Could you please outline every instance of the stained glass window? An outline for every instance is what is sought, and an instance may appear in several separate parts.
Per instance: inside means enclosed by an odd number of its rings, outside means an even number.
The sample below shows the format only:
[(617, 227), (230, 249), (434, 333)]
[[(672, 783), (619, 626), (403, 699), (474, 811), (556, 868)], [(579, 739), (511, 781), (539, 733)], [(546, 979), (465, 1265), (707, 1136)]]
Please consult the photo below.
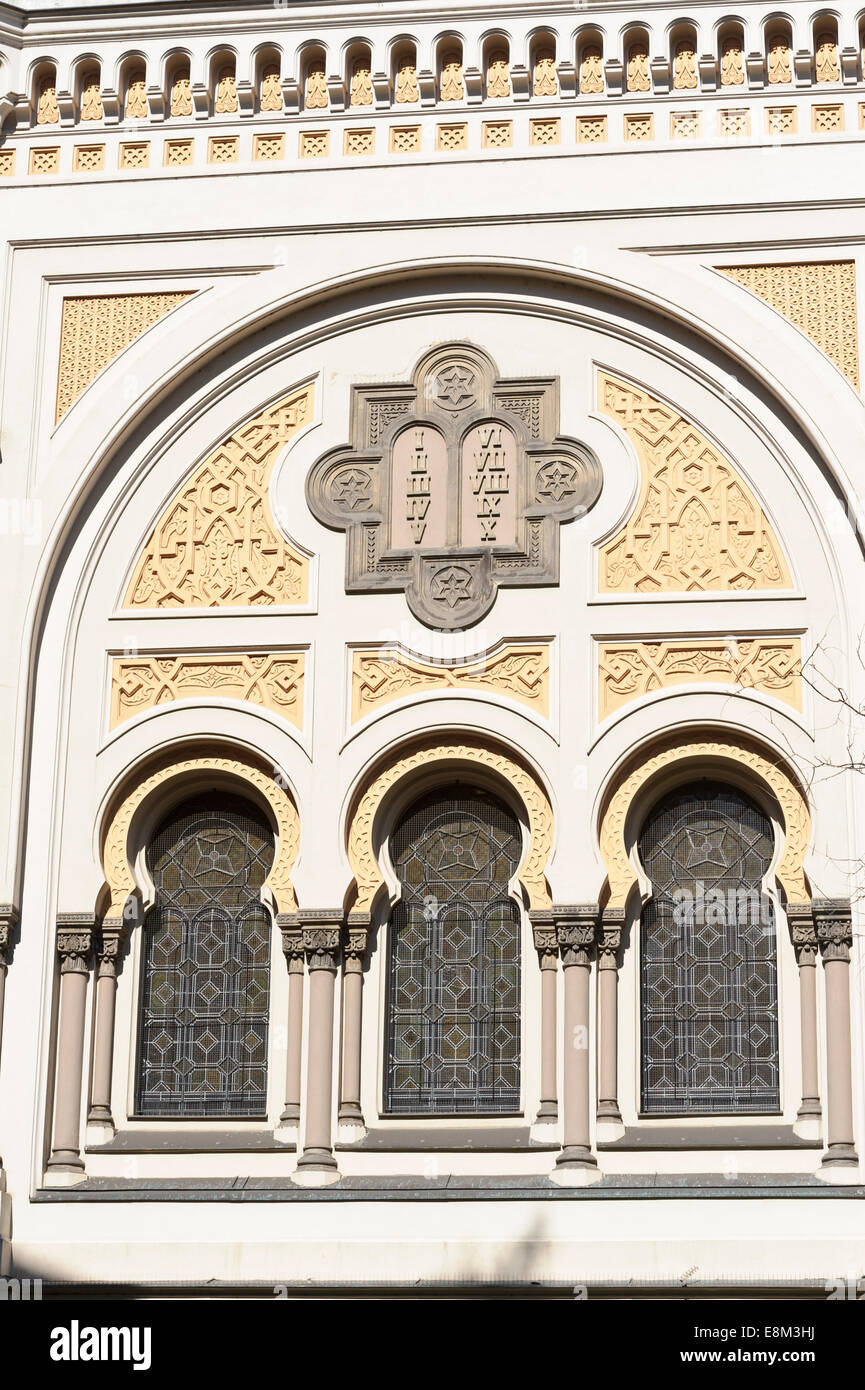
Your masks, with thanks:
[(139, 1115), (173, 1117), (265, 1114), (269, 994), (270, 919), (260, 900), (260, 890), (274, 859), (273, 833), (261, 812), (243, 800), (210, 796), (188, 801), (173, 811), (156, 833), (147, 855), (157, 901), (144, 922), (142, 986), (136, 1108)]
[(402, 886), (402, 897), (391, 915), (389, 951), (389, 984), (385, 1108), (390, 1113), (484, 1114), (516, 1112), (520, 1105), (520, 912), (507, 890), (521, 858), (521, 828), (512, 813), (493, 797), (457, 788), (427, 796), (410, 809), (396, 829), (391, 842), (392, 859)]
[(779, 1065), (776, 936), (772, 903), (762, 889), (775, 849), (771, 824), (758, 806), (735, 789), (705, 781), (665, 797), (650, 813), (639, 839), (639, 857), (653, 888), (641, 918), (642, 1052), (642, 1111), (649, 1114), (774, 1112), (779, 1110)]

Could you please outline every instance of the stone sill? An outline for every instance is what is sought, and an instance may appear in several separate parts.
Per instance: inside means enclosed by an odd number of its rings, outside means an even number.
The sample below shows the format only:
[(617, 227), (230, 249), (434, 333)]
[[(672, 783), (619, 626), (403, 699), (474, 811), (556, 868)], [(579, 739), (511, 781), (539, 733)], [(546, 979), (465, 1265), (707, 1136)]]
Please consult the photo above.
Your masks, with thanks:
[(558, 1151), (562, 1145), (557, 1141), (532, 1141), (529, 1127), (466, 1128), (430, 1128), (425, 1126), (399, 1127), (370, 1127), (364, 1138), (355, 1142), (337, 1142), (334, 1147), (338, 1150), (362, 1152), (392, 1152), (483, 1153), (543, 1151)]
[(30, 1199), (35, 1203), (98, 1202), (183, 1202), (187, 1203), (329, 1201), (389, 1202), (462, 1201), (613, 1201), (718, 1199), (722, 1200), (775, 1199), (865, 1199), (865, 1185), (834, 1186), (807, 1174), (747, 1174), (728, 1179), (711, 1174), (687, 1174), (609, 1175), (586, 1187), (560, 1187), (544, 1176), (486, 1176), (456, 1175), (421, 1180), (417, 1175), (346, 1177), (324, 1188), (300, 1188), (288, 1178), (138, 1179), (90, 1178), (72, 1188), (36, 1190)]
[(295, 1143), (280, 1143), (274, 1139), (272, 1130), (243, 1133), (220, 1131), (191, 1131), (183, 1132), (159, 1130), (149, 1131), (120, 1130), (111, 1140), (101, 1144), (89, 1144), (84, 1152), (95, 1154), (193, 1154), (262, 1152), (275, 1153), (296, 1151)]
[(643, 1124), (626, 1128), (624, 1135), (615, 1141), (598, 1141), (597, 1151), (695, 1151), (785, 1149), (823, 1149), (823, 1140), (808, 1140), (796, 1135), (792, 1126), (774, 1125), (716, 1125), (687, 1128), (669, 1124)]

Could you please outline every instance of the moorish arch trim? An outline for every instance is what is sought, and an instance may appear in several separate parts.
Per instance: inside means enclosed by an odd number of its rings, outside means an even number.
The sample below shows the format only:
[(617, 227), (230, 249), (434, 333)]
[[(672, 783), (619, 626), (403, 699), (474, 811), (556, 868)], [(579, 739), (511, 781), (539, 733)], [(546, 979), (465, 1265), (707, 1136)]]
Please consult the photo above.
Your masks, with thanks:
[(159, 762), (130, 783), (122, 797), (116, 801), (106, 823), (102, 843), (102, 864), (110, 900), (105, 912), (105, 919), (123, 920), (125, 904), (137, 887), (130, 863), (130, 832), (134, 818), (147, 802), (163, 798), (170, 785), (180, 782), (193, 782), (202, 775), (212, 774), (237, 781), (248, 789), (254, 788), (270, 807), (276, 827), (277, 837), (274, 861), (264, 885), (272, 893), (279, 914), (296, 911), (297, 903), (291, 876), (300, 845), (300, 818), (293, 799), (282, 784), (285, 780), (278, 770), (241, 751), (234, 751), (229, 755), (178, 758), (173, 755), (164, 755)]
[(309, 558), (282, 536), (269, 505), (269, 485), (274, 466), (289, 440), (313, 418), (313, 387), (309, 385), (270, 405), (221, 441), (167, 505), (137, 560), (123, 605), (126, 609), (159, 609), (233, 607), (264, 607), (306, 605), (309, 591)]
[(730, 770), (741, 781), (742, 770), (769, 790), (780, 808), (784, 823), (784, 847), (774, 873), (790, 904), (808, 904), (811, 896), (804, 871), (804, 861), (810, 840), (811, 827), (810, 814), (804, 796), (778, 757), (746, 737), (720, 732), (702, 739), (686, 733), (669, 737), (654, 745), (654, 751), (639, 754), (636, 764), (633, 758), (618, 776), (606, 798), (600, 824), (600, 849), (608, 875), (609, 909), (623, 911), (633, 888), (638, 885), (638, 875), (630, 859), (626, 832), (629, 813), (637, 798), (649, 783), (671, 769), (688, 765), (701, 772)]
[(397, 750), (371, 775), (356, 801), (348, 825), (348, 854), (358, 891), (353, 912), (368, 913), (385, 881), (379, 865), (374, 834), (376, 817), (385, 799), (403, 778), (434, 768), (436, 764), (447, 764), (449, 770), (460, 764), (466, 769), (481, 769), (498, 775), (521, 799), (529, 824), (529, 846), (517, 875), (528, 896), (531, 910), (550, 909), (552, 902), (545, 875), (553, 840), (553, 817), (551, 804), (538, 778), (525, 762), (496, 743), (481, 737), (466, 736), (454, 742), (434, 737), (415, 744), (410, 751)]
[(626, 433), (637, 453), (642, 474), (638, 503), (624, 526), (599, 551), (599, 589), (605, 593), (635, 593), (790, 590), (793, 586), (782, 548), (757, 499), (734, 466), (694, 422), (644, 388), (602, 370), (598, 372), (598, 409)]

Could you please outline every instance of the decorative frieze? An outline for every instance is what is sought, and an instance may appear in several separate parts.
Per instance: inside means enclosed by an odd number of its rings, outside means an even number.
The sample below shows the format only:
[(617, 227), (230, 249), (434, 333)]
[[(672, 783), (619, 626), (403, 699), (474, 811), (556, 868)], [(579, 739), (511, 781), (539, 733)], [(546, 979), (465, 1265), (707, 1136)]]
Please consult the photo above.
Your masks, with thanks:
[(602, 720), (632, 700), (662, 689), (697, 683), (723, 684), (770, 694), (798, 710), (802, 708), (801, 675), (801, 644), (798, 638), (722, 638), (686, 641), (612, 642), (599, 644), (598, 714)]
[(298, 728), (303, 728), (303, 687), (305, 671), (305, 653), (280, 652), (276, 653), (203, 653), (114, 659), (111, 686), (110, 727), (114, 728), (123, 722), (150, 709), (184, 699), (219, 698), (245, 701), (279, 714)]
[(96, 376), (143, 332), (191, 295), (192, 290), (159, 293), (68, 297), (63, 300), (56, 408), (56, 421), (60, 419)]
[(857, 295), (855, 261), (838, 261), (717, 267), (728, 277), (757, 294), (809, 336), (858, 389), (859, 383), (859, 358), (857, 320)]
[(133, 609), (166, 609), (208, 607), (262, 607), (302, 605), (308, 601), (309, 560), (282, 538), (269, 507), (269, 483), (274, 464), (294, 434), (311, 419), (313, 395), (311, 386), (271, 405), (223, 440), (172, 499), (138, 558), (123, 606)]
[(354, 651), (352, 662), (352, 694), (351, 717), (353, 723), (397, 700), (410, 696), (445, 690), (482, 690), (514, 700), (535, 711), (542, 718), (549, 717), (549, 680), (550, 652), (547, 644), (522, 644), (512, 643), (475, 661), (452, 664), (426, 662), (395, 648), (379, 648)]
[(642, 471), (638, 503), (623, 529), (600, 549), (599, 586), (603, 593), (639, 593), (770, 590), (790, 590), (791, 580), (781, 547), (765, 514), (739, 472), (692, 420), (643, 388), (601, 371), (598, 375), (598, 408), (626, 433), (637, 453)]

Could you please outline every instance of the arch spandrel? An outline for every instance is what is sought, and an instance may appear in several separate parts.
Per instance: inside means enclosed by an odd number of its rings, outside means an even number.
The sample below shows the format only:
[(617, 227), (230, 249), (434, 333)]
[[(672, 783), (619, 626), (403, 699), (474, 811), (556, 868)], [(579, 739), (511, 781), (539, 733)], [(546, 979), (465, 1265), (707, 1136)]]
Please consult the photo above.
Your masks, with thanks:
[(376, 842), (374, 837), (376, 817), (384, 801), (405, 777), (434, 770), (437, 764), (452, 772), (462, 764), (465, 769), (490, 772), (516, 793), (523, 805), (529, 825), (529, 846), (517, 876), (528, 896), (531, 910), (550, 908), (552, 901), (545, 874), (553, 843), (553, 813), (548, 797), (539, 781), (527, 765), (492, 741), (467, 737), (455, 742), (428, 738), (408, 751), (397, 751), (368, 778), (355, 804), (349, 821), (347, 842), (348, 854), (357, 890), (353, 911), (370, 912), (385, 880), (379, 865)]
[(704, 738), (676, 736), (657, 742), (647, 756), (632, 760), (619, 775), (605, 800), (599, 834), (601, 854), (607, 871), (610, 909), (624, 909), (639, 879), (629, 855), (628, 820), (632, 806), (652, 781), (663, 782), (664, 775), (684, 766), (703, 776), (710, 769), (714, 775), (732, 775), (736, 782), (749, 784), (753, 789), (768, 791), (781, 810), (784, 824), (784, 845), (773, 874), (790, 904), (808, 903), (811, 897), (803, 864), (810, 843), (811, 819), (805, 797), (777, 756), (748, 739), (717, 732)]
[(237, 751), (231, 755), (182, 758), (164, 756), (137, 780), (127, 783), (127, 790), (115, 803), (105, 824), (102, 840), (102, 860), (108, 903), (104, 915), (113, 919), (122, 919), (127, 900), (137, 887), (131, 866), (130, 833), (134, 819), (147, 803), (163, 802), (175, 787), (180, 788), (209, 773), (236, 782), (238, 793), (256, 791), (270, 808), (278, 832), (274, 861), (265, 883), (280, 913), (295, 912), (297, 903), (291, 876), (300, 845), (300, 819), (295, 803), (273, 769), (266, 769), (250, 756)]
[(598, 409), (624, 431), (637, 452), (642, 474), (638, 502), (624, 526), (601, 548), (599, 558), (599, 588), (602, 593), (640, 593), (792, 590), (792, 581), (782, 547), (754, 494), (737, 470), (692, 420), (642, 387), (601, 369), (597, 377)]
[(269, 487), (274, 465), (290, 439), (313, 418), (313, 386), (294, 391), (263, 410), (221, 441), (175, 495), (162, 514), (136, 562), (124, 601), (124, 608), (140, 610), (225, 607), (273, 607), (306, 605), (309, 593), (309, 558), (283, 537), (270, 508)]

